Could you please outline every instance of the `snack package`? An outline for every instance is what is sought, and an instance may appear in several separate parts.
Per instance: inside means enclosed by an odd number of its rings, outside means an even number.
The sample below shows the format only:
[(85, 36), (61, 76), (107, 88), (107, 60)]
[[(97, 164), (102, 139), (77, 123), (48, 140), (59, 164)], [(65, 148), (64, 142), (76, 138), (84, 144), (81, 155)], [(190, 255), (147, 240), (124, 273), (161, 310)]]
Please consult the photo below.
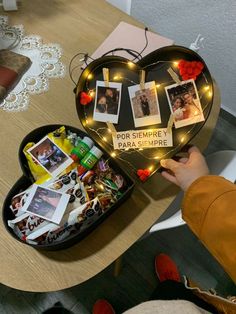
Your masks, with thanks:
[(37, 230), (50, 223), (50, 222), (42, 218), (35, 216), (28, 214), (30, 213), (25, 213), (18, 217), (17, 217), (13, 220), (8, 220), (8, 226), (13, 229), (14, 233), (22, 240), (25, 240), (27, 236)]
[(98, 198), (93, 200), (86, 203), (75, 209), (68, 214), (64, 216), (63, 221), (63, 225), (59, 226), (53, 223), (51, 223), (41, 228), (30, 234), (26, 238), (26, 242), (33, 244), (50, 244), (58, 242), (64, 239), (69, 236), (73, 232), (78, 233), (85, 229), (96, 220), (102, 213), (101, 207)]

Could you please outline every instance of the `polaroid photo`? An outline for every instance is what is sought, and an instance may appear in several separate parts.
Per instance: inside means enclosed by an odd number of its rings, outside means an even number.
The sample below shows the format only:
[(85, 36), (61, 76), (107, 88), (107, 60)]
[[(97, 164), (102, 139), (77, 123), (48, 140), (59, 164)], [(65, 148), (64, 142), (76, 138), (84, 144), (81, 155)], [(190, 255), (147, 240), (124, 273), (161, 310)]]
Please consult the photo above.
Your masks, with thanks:
[(96, 84), (96, 95), (93, 116), (93, 120), (101, 122), (108, 122), (116, 124), (118, 123), (120, 109), (121, 95), (121, 90), (122, 84), (120, 83), (109, 82), (109, 87), (106, 87), (104, 81), (97, 81)]
[(53, 222), (59, 224), (66, 210), (70, 197), (70, 195), (61, 193), (33, 184), (29, 194), (23, 207), (22, 206), (22, 210), (31, 214), (45, 219)]
[(158, 101), (156, 88), (155, 81), (145, 83), (145, 89), (140, 89), (140, 85), (136, 85), (128, 87), (129, 94), (132, 111), (134, 122), (135, 127), (138, 127), (158, 124), (161, 123), (161, 118), (159, 105)]
[(54, 177), (55, 177), (68, 167), (69, 165), (73, 163), (73, 160), (58, 146), (47, 136), (45, 136), (45, 137), (28, 150), (27, 151), (46, 171)]
[(193, 79), (189, 79), (191, 80), (182, 81), (181, 84), (175, 84), (165, 87), (165, 89), (169, 104), (171, 112), (174, 116), (174, 120), (175, 128), (178, 128), (201, 122), (205, 120), (200, 101), (195, 83)]

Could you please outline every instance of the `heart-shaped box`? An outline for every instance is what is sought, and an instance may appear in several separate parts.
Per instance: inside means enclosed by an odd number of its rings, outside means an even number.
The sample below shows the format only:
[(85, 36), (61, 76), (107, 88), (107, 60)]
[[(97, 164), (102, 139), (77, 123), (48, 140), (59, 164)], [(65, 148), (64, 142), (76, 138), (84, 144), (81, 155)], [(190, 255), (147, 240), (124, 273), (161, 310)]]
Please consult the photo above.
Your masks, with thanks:
[[(145, 181), (148, 176), (156, 172), (160, 167), (159, 159), (164, 158), (171, 158), (183, 149), (199, 131), (203, 126), (210, 113), (213, 100), (213, 85), (211, 76), (202, 58), (196, 53), (188, 48), (177, 46), (169, 46), (157, 50), (148, 55), (135, 64), (124, 58), (116, 56), (105, 56), (93, 61), (85, 68), (80, 77), (75, 91), (76, 95), (76, 103), (78, 115), (82, 124), (89, 135), (94, 141), (98, 147), (103, 150), (104, 156), (111, 161), (111, 167), (116, 170), (125, 178), (128, 187), (121, 198), (94, 223), (80, 233), (71, 235), (63, 241), (48, 245), (32, 245), (34, 248), (48, 250), (57, 250), (66, 248), (76, 243), (88, 234), (122, 203), (129, 197), (134, 186), (134, 182), (129, 175), (138, 180)], [(163, 87), (174, 83), (167, 70), (170, 66), (178, 75), (178, 70), (174, 68), (176, 61), (183, 60), (188, 61), (201, 62), (204, 66), (203, 70), (197, 77), (195, 82), (201, 101), (205, 121), (177, 129), (173, 129), (173, 147), (167, 148), (151, 148), (140, 150), (123, 151), (115, 156), (109, 127), (105, 123), (92, 121), (94, 106), (94, 99), (90, 102), (91, 98), (86, 96), (81, 98), (81, 93), (87, 93), (95, 88), (97, 80), (103, 81), (103, 67), (109, 68), (110, 77), (117, 76), (122, 76), (122, 86), (121, 103), (119, 124), (115, 126), (117, 131), (132, 130), (134, 127), (131, 108), (129, 102), (128, 87), (139, 83), (139, 74), (140, 70), (145, 70), (146, 74), (146, 82), (155, 81), (158, 86), (158, 97), (162, 120), (158, 127), (167, 127), (170, 111), (166, 95)], [(34, 181), (27, 164), (23, 151), (24, 146), (29, 142), (37, 142), (47, 134), (57, 129), (61, 125), (49, 125), (38, 128), (27, 135), (23, 140), (19, 149), (19, 160), (23, 175), (15, 184), (10, 191), (5, 200), (3, 207), (3, 220), (6, 228), (14, 238), (21, 242), (26, 243), (18, 238), (11, 229), (7, 226), (7, 220), (15, 218), (9, 208), (12, 197), (17, 194), (20, 190), (24, 190), (31, 185)], [(70, 126), (65, 127), (83, 137), (88, 135), (80, 130)], [(159, 158), (156, 158), (158, 153)]]
[[(6, 228), (9, 233), (17, 240), (23, 243), (28, 244), (20, 239), (7, 224), (7, 221), (15, 218), (14, 215), (10, 209), (11, 199), (22, 190), (23, 191), (27, 189), (35, 181), (31, 173), (25, 156), (23, 152), (24, 147), (27, 143), (32, 142), (36, 143), (49, 133), (59, 128), (62, 125), (47, 125), (36, 129), (27, 135), (23, 140), (19, 148), (19, 158), (20, 166), (22, 170), (23, 174), (21, 178), (14, 185), (9, 192), (4, 202), (3, 207), (3, 221)], [(109, 162), (111, 168), (121, 174), (126, 182), (127, 187), (125, 191), (121, 197), (107, 210), (95, 221), (89, 226), (85, 229), (79, 232), (73, 234), (61, 241), (50, 244), (40, 245), (31, 244), (29, 245), (37, 249), (50, 250), (58, 250), (67, 248), (78, 242), (93, 230), (117, 208), (131, 195), (134, 186), (134, 182), (117, 164), (114, 160), (110, 159)], [(69, 126), (65, 126), (66, 129), (71, 131), (75, 133), (81, 137), (88, 136), (86, 133), (77, 128)], [(111, 158), (104, 150), (96, 144), (96, 146), (103, 150), (103, 155), (105, 159)]]
[[(133, 63), (123, 57), (113, 56), (105, 56), (91, 62), (83, 71), (79, 79), (75, 90), (76, 96), (77, 112), (81, 122), (88, 134), (113, 157), (114, 157), (121, 166), (124, 169), (136, 180), (138, 177), (139, 170), (149, 170), (151, 175), (160, 168), (160, 159), (167, 158), (171, 158), (179, 152), (184, 146), (190, 142), (203, 126), (210, 113), (213, 101), (213, 82), (209, 71), (203, 59), (195, 52), (187, 48), (175, 45), (161, 48), (140, 59), (137, 63)], [(166, 128), (167, 126), (171, 111), (165, 91), (165, 87), (175, 82), (167, 71), (170, 68), (181, 78), (180, 70), (176, 66), (180, 60), (202, 64), (203, 68), (198, 74), (194, 81), (200, 98), (205, 121), (178, 128), (172, 128), (173, 138), (173, 147), (150, 148), (141, 150), (137, 149), (114, 151), (111, 131), (106, 123), (94, 121), (93, 116), (95, 101), (95, 97), (85, 105), (82, 100), (81, 93), (86, 93), (91, 96), (96, 89), (96, 81), (103, 81), (103, 68), (109, 68), (109, 82), (122, 82), (120, 113), (119, 114), (119, 123), (114, 125), (117, 132), (121, 131), (160, 128)], [(131, 108), (128, 87), (138, 84), (140, 81), (139, 76), (140, 70), (145, 70), (146, 77), (145, 82), (155, 81), (157, 88), (157, 92), (162, 122), (160, 124), (135, 128)], [(191, 65), (188, 71), (197, 74), (192, 65)]]

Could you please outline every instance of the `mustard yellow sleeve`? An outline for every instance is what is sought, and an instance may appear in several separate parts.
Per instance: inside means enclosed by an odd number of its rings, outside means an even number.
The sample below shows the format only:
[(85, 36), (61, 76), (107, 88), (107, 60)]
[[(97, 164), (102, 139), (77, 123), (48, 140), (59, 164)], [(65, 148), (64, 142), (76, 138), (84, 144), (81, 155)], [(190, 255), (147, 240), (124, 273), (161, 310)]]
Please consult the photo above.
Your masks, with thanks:
[(185, 194), (182, 206), (182, 214), (183, 218), (192, 230), (224, 268), (234, 281), (236, 282), (236, 185), (235, 185), (222, 177), (210, 175), (199, 178), (195, 182), (194, 181)]

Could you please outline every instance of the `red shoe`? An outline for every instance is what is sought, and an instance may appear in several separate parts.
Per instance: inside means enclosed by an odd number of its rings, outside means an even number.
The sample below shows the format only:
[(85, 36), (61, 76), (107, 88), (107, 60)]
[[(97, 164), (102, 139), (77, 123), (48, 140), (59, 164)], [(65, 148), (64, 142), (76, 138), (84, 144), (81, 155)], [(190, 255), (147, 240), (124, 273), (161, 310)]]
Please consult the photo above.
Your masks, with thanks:
[(115, 312), (113, 308), (109, 302), (103, 299), (99, 299), (101, 300), (97, 300), (93, 307), (93, 314), (115, 314)]
[(181, 282), (180, 274), (176, 265), (174, 262), (168, 255), (162, 253), (155, 257), (155, 271), (158, 278), (160, 282), (162, 282), (166, 280), (171, 280), (179, 282)]

